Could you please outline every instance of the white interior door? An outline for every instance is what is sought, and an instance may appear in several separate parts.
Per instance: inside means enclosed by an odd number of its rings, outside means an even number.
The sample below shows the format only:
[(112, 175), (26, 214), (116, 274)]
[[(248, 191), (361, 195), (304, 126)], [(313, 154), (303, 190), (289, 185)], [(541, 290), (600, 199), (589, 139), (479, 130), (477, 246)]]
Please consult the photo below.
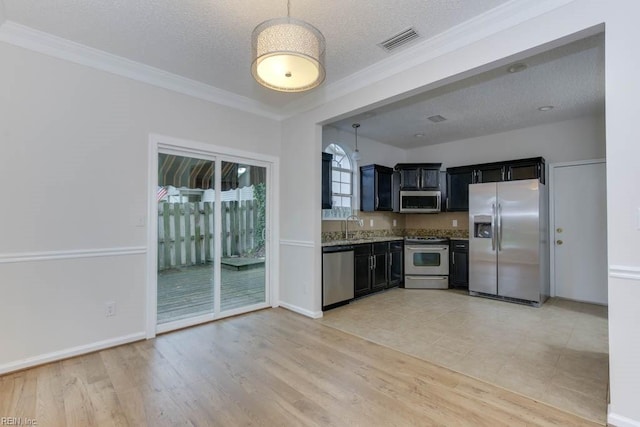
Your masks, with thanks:
[(553, 201), (552, 222), (553, 249), (552, 256), (555, 291), (556, 296), (580, 301), (607, 304), (607, 242), (606, 199), (606, 164), (602, 161), (582, 164), (552, 165), (552, 195)]

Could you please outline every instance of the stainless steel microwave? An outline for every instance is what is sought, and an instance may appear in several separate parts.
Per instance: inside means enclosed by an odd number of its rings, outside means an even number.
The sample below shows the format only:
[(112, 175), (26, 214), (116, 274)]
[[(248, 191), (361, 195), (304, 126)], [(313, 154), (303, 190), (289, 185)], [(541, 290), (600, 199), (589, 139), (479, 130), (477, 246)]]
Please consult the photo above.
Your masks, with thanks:
[(400, 191), (400, 212), (409, 213), (437, 213), (441, 211), (441, 191)]

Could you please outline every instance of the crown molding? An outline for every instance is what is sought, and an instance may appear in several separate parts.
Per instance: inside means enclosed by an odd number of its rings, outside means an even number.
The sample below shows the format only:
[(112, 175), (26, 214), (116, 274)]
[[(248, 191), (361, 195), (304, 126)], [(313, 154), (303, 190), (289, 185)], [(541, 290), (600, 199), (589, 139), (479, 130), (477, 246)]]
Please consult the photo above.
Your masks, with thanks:
[(190, 79), (153, 67), (96, 49), (25, 26), (12, 21), (4, 21), (0, 26), (0, 41), (43, 54), (100, 70), (179, 93), (210, 102), (276, 120), (280, 120), (284, 117), (279, 111), (247, 97), (242, 96)]
[[(150, 66), (77, 43), (10, 21), (5, 21), (0, 24), (0, 41), (51, 56), (111, 73), (217, 104), (276, 120), (282, 120), (312, 109), (421, 64), (555, 9), (559, 8), (576, 0), (541, 0), (534, 2), (527, 0), (512, 0), (488, 11), (418, 44), (407, 47), (383, 60), (312, 92), (306, 96), (286, 104), (283, 108), (272, 107), (247, 97), (242, 96)], [(0, 22), (3, 18), (0, 6)]]
[(420, 43), (407, 47), (392, 55), (342, 79), (327, 85), (320, 90), (287, 104), (282, 111), (286, 119), (303, 111), (307, 111), (392, 76), (439, 57), (548, 12), (564, 6), (576, 0), (541, 0), (533, 2), (529, 0), (512, 0), (434, 36)]

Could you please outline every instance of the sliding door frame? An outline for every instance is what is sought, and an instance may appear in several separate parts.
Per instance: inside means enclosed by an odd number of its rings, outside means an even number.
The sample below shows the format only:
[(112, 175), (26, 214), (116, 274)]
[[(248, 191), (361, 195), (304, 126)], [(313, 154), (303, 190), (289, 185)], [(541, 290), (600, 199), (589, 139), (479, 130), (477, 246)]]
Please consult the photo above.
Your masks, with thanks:
[[(147, 198), (148, 212), (147, 245), (146, 324), (146, 339), (154, 338), (157, 334), (267, 307), (277, 307), (279, 303), (278, 281), (279, 251), (277, 243), (279, 239), (279, 162), (277, 157), (194, 141), (181, 139), (151, 133), (149, 137), (148, 154), (148, 175)], [(214, 161), (216, 166), (215, 183), (216, 200), (220, 200), (221, 183), (220, 166), (222, 161), (242, 163), (266, 168), (267, 199), (265, 241), (266, 258), (265, 269), (265, 302), (220, 313), (220, 265), (214, 266), (214, 306), (212, 313), (161, 325), (157, 325), (157, 247), (158, 225), (156, 192), (158, 184), (158, 155), (161, 153), (199, 158)], [(220, 204), (215, 205), (214, 225), (216, 236), (214, 240), (216, 257), (219, 258), (221, 247), (220, 231), (221, 227)]]

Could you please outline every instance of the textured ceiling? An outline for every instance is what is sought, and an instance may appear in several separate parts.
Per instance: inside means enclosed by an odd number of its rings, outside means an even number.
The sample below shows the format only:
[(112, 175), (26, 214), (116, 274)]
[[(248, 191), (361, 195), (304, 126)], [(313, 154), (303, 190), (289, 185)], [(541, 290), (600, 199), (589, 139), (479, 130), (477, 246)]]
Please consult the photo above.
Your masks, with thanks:
[[(330, 125), (352, 133), (352, 123), (360, 122), (359, 135), (402, 148), (409, 148), (492, 134), (509, 130), (604, 113), (604, 36), (600, 34), (565, 45), (520, 61), (528, 66), (524, 71), (509, 74), (507, 65), (501, 67), (366, 113), (335, 122)], [(435, 115), (443, 116), (448, 120), (438, 123), (430, 122), (427, 118)], [(551, 111), (538, 111), (541, 106), (554, 106)]]
[[(251, 33), (254, 27), (265, 20), (286, 15), (287, 0), (0, 0), (0, 17), (37, 30), (176, 74), (248, 98), (271, 110), (294, 108), (305, 94), (283, 94), (263, 88), (252, 79), (250, 71)], [(483, 135), (602, 112), (604, 108), (604, 48), (602, 36), (586, 39), (527, 59), (528, 69), (511, 75), (502, 67), (370, 112), (334, 123), (336, 127), (349, 131), (353, 122), (361, 122), (360, 135), (392, 145), (407, 148)], [(393, 61), (394, 56), (378, 46), (380, 42), (412, 26), (422, 37), (410, 45), (415, 47), (431, 38), (497, 7), (525, 3), (529, 0), (357, 0), (331, 1), (291, 0), (291, 16), (308, 22), (320, 29), (327, 41), (327, 76), (325, 84), (315, 91), (324, 91), (329, 84), (338, 82), (381, 61)], [(426, 117), (439, 114), (447, 118), (443, 123), (430, 123)], [(541, 112), (536, 109), (544, 105), (556, 106), (552, 111)], [(423, 139), (413, 136), (423, 132)]]
[[(261, 87), (251, 77), (250, 68), (251, 32), (255, 26), (266, 20), (287, 15), (287, 0), (4, 0), (6, 19), (66, 39), (155, 67), (250, 98), (272, 107), (281, 107), (305, 95), (277, 93)], [(327, 85), (390, 56), (377, 44), (413, 25), (424, 40), (507, 2), (507, 0), (353, 0), (334, 1), (291, 0), (291, 16), (308, 22), (320, 29), (326, 39)]]

